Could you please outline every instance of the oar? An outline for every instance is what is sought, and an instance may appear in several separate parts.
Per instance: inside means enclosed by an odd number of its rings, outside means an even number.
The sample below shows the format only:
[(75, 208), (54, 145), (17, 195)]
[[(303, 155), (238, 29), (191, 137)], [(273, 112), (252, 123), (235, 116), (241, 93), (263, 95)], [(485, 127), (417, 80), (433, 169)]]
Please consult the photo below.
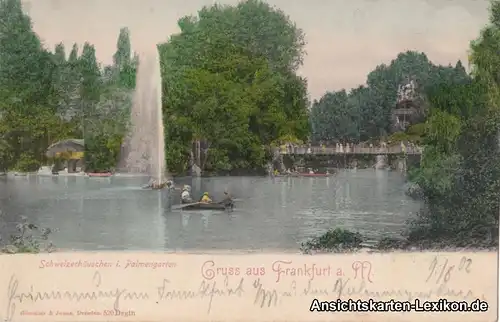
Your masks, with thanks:
[[(238, 201), (242, 201), (244, 199), (235, 198), (231, 198), (231, 201), (234, 202)], [(224, 200), (222, 201), (221, 201), (215, 203), (221, 204), (225, 202)]]
[(175, 205), (177, 206), (172, 206), (171, 209), (181, 209), (185, 207), (194, 205), (199, 204), (199, 202), (195, 202), (193, 203), (185, 204)]

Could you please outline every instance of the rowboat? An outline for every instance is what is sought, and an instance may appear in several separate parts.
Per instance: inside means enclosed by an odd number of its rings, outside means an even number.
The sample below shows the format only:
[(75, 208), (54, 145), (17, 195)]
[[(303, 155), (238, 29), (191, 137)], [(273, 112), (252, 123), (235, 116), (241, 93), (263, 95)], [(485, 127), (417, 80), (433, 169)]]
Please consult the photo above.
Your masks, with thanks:
[(175, 209), (188, 210), (218, 210), (223, 211), (227, 209), (224, 204), (216, 203), (206, 203), (196, 202), (198, 203), (182, 204), (178, 206), (174, 208), (177, 208)]
[(85, 173), (90, 177), (108, 177), (112, 176), (112, 173), (108, 172), (104, 173)]
[(142, 189), (159, 190), (161, 190), (166, 187), (167, 183), (163, 183), (161, 184), (157, 184), (152, 186), (150, 185), (146, 185), (142, 186)]

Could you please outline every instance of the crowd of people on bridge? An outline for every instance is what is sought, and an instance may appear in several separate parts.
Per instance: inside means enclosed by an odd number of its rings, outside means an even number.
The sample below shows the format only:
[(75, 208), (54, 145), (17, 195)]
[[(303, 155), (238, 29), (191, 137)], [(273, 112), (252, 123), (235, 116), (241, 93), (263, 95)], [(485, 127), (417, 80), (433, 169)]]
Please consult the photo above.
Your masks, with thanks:
[(410, 142), (400, 142), (399, 146), (391, 146), (390, 148), (386, 142), (381, 141), (376, 147), (372, 143), (368, 144), (364, 143), (357, 144), (351, 143), (335, 143), (335, 145), (328, 145), (321, 143), (320, 146), (313, 146), (312, 144), (300, 145), (290, 143), (284, 144), (280, 146), (280, 154), (300, 154), (323, 153), (352, 153), (375, 152), (380, 152), (393, 151), (394, 153), (421, 152), (421, 148)]

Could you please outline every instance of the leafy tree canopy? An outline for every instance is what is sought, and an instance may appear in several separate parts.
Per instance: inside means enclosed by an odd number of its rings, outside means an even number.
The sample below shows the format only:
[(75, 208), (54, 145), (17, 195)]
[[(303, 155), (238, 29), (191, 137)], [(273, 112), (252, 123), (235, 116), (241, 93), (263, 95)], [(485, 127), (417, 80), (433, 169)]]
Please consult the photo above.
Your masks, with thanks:
[[(446, 241), (459, 246), (487, 245), (498, 245), (498, 221), (500, 174), (499, 130), (500, 126), (499, 109), (499, 81), (500, 61), (497, 54), (500, 47), (500, 24), (499, 20), (500, 2), (492, 1), (490, 24), (481, 31), (480, 37), (471, 43), (470, 60), (472, 68), (472, 77), (458, 82), (452, 82), (449, 77), (442, 82), (434, 82), (428, 92), (430, 107), (430, 116), (426, 123), (425, 149), (420, 168), (413, 171), (412, 177), (423, 189), (427, 207), (417, 218), (416, 225), (411, 231), (410, 238), (416, 240)], [(454, 69), (464, 69), (459, 63)]]
[[(58, 43), (53, 53), (43, 47), (40, 40), (32, 29), (30, 18), (23, 12), (21, 2), (17, 0), (0, 0), (0, 88), (0, 170), (15, 169), (22, 171), (33, 171), (46, 162), (45, 153), (48, 146), (57, 141), (68, 138), (85, 138), (89, 144), (86, 148), (86, 158), (90, 160), (101, 160), (100, 156), (105, 155), (104, 161), (90, 163), (92, 170), (99, 171), (109, 169), (110, 164), (114, 164), (119, 150), (119, 142), (125, 131), (126, 120), (129, 109), (129, 94), (123, 94), (122, 88), (128, 86), (119, 86), (120, 82), (104, 79), (101, 69), (97, 61), (94, 47), (88, 43), (84, 43), (80, 56), (77, 43), (73, 45), (67, 61), (65, 47)], [(115, 142), (92, 149), (92, 141), (98, 137), (106, 142)], [(110, 109), (109, 99), (121, 104), (121, 108)], [(119, 47), (115, 56), (120, 56), (125, 51)], [(121, 35), (119, 43), (126, 43), (125, 35)], [(131, 67), (127, 70), (131, 74), (136, 71)], [(111, 88), (115, 96), (110, 98)], [(135, 74), (128, 77), (135, 79)]]
[[(361, 86), (352, 90), (347, 94), (337, 95), (336, 99), (332, 99), (332, 93), (327, 93), (318, 101), (314, 104), (311, 113), (311, 120), (313, 131), (313, 140), (318, 141), (325, 140), (358, 142), (380, 137), (391, 132), (392, 112), (396, 107), (398, 87), (412, 80), (417, 84), (415, 104), (423, 109), (427, 107), (426, 96), (429, 89), (439, 85), (448, 86), (452, 84), (468, 82), (469, 77), (459, 60), (455, 66), (441, 66), (432, 64), (424, 53), (409, 51), (400, 54), (388, 65), (383, 64), (376, 67), (367, 77), (367, 86)], [(346, 93), (344, 90), (336, 93)]]
[(307, 85), (305, 80), (294, 73), (303, 60), (304, 34), (282, 12), (262, 2), (251, 0), (232, 6), (215, 5), (201, 9), (196, 17), (185, 17), (179, 20), (180, 33), (171, 37), (168, 43), (160, 45), (162, 72), (164, 84), (164, 111), (167, 129), (167, 161), (172, 171), (185, 171), (193, 140), (207, 142), (206, 159), (202, 167), (208, 170), (228, 170), (240, 168), (261, 168), (265, 161), (264, 147), (282, 138), (290, 135), (298, 139), (306, 139), (309, 128), (307, 120)]

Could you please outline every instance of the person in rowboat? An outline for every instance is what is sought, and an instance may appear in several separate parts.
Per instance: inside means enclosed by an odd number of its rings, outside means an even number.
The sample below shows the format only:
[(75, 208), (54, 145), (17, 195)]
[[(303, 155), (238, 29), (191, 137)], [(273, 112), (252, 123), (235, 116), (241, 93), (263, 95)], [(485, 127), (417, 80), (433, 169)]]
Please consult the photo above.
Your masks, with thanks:
[(233, 209), (234, 205), (234, 204), (233, 200), (231, 196), (227, 190), (225, 190), (224, 193), (224, 199), (219, 203), (223, 204), (226, 208), (230, 208)]
[(146, 189), (150, 189), (149, 188), (156, 190), (162, 189), (166, 187), (170, 190), (173, 189), (175, 189), (174, 184), (172, 180), (167, 180), (166, 182), (162, 183), (160, 183), (156, 180), (152, 178), (148, 183), (147, 185), (142, 188)]
[(166, 188), (169, 190), (175, 190), (175, 185), (173, 181), (171, 180), (167, 180), (165, 184)]
[(212, 203), (212, 200), (209, 196), (208, 192), (204, 192), (204, 193), (200, 200), (201, 203)]
[(150, 189), (148, 188), (154, 189), (158, 189), (159, 184), (158, 183), (155, 179), (151, 178), (148, 183), (147, 185), (143, 186), (143, 189)]
[(181, 203), (186, 204), (192, 203), (193, 201), (191, 197), (190, 192), (191, 189), (189, 185), (184, 185), (181, 195)]

